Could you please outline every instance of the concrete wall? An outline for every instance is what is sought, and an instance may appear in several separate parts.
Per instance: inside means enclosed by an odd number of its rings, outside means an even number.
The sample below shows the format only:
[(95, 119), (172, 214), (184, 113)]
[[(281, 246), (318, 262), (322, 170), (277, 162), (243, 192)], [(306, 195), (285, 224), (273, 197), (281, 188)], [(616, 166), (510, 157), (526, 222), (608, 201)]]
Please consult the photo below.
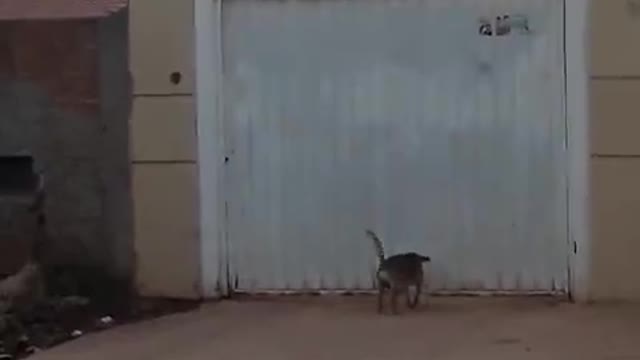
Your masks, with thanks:
[(102, 155), (100, 165), (103, 184), (103, 233), (108, 242), (111, 254), (109, 266), (119, 274), (131, 277), (134, 270), (133, 223), (133, 210), (129, 139), (130, 135), (129, 122), (132, 111), (132, 81), (129, 71), (128, 24), (128, 14), (126, 10), (98, 22), (98, 39), (101, 49), (99, 56), (99, 76), (102, 135)]
[(590, 71), (591, 113), (591, 144), (592, 252), (591, 297), (595, 300), (633, 299), (640, 300), (640, 282), (637, 275), (640, 271), (638, 256), (640, 252), (640, 137), (640, 41), (640, 1), (614, 0), (592, 0), (591, 21), (591, 67)]
[(130, 37), (131, 70), (134, 81), (133, 114), (130, 121), (133, 171), (136, 272), (137, 287), (141, 295), (191, 298), (200, 296), (199, 283), (199, 238), (197, 166), (194, 102), (194, 51), (193, 2), (189, 0), (130, 0)]
[[(123, 62), (116, 57), (102, 56), (108, 53), (120, 53), (127, 42), (126, 31), (111, 31), (103, 37), (102, 24), (95, 21), (79, 21), (47, 21), (2, 23), (0, 37), (0, 155), (28, 154), (34, 157), (36, 170), (44, 172), (45, 180), (47, 224), (50, 237), (45, 246), (45, 260), (57, 263), (95, 264), (120, 275), (126, 275), (131, 267), (131, 235), (122, 216), (131, 207), (128, 186), (122, 179), (128, 179), (127, 154), (127, 84), (117, 83), (118, 74), (112, 71), (121, 68), (126, 80), (126, 67), (122, 69)], [(5, 265), (4, 272), (12, 271), (22, 264), (29, 251), (29, 233), (12, 224), (16, 219), (8, 217), (24, 214), (25, 206), (10, 198), (0, 198), (0, 206), (3, 210), (0, 228), (5, 231), (0, 248), (0, 263)], [(111, 28), (127, 29), (121, 13), (112, 19)], [(111, 79), (103, 89), (99, 84), (107, 70)], [(111, 226), (120, 226), (119, 235), (107, 231)], [(122, 195), (109, 199), (116, 190)]]

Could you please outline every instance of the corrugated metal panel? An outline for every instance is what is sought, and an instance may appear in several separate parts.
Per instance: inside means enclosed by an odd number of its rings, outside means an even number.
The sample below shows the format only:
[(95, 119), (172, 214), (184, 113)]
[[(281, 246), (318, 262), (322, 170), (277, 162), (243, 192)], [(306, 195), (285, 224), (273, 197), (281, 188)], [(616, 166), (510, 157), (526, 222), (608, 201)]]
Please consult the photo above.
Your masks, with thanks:
[[(227, 166), (228, 240), (231, 247), (231, 276), (238, 290), (371, 289), (376, 256), (363, 230), (371, 227), (383, 237), (388, 252), (417, 251), (432, 256), (431, 280), (437, 290), (561, 290), (567, 287), (567, 260), (564, 126), (563, 21), (562, 0), (520, 0), (392, 1), (225, 1), (223, 36), (226, 146), (231, 158)], [(528, 16), (531, 33), (496, 37), (479, 36), (479, 19), (504, 14)]]

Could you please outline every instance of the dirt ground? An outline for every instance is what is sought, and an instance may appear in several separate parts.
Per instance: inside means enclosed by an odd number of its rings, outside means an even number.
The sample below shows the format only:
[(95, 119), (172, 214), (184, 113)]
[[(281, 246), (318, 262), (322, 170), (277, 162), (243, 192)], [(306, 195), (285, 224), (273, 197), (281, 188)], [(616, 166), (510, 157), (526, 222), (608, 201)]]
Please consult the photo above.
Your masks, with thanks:
[(44, 360), (91, 360), (106, 359), (131, 360), (208, 359), (243, 360), (332, 359), (419, 359), (444, 360), (485, 359), (497, 360), (532, 359), (629, 360), (640, 359), (640, 305), (574, 305), (544, 298), (514, 299), (476, 298), (432, 298), (430, 307), (423, 307), (414, 312), (405, 311), (399, 316), (380, 316), (375, 313), (375, 296), (358, 297), (338, 297), (249, 299), (208, 304), (195, 311), (117, 328), (85, 337), (49, 351), (37, 354), (31, 359)]

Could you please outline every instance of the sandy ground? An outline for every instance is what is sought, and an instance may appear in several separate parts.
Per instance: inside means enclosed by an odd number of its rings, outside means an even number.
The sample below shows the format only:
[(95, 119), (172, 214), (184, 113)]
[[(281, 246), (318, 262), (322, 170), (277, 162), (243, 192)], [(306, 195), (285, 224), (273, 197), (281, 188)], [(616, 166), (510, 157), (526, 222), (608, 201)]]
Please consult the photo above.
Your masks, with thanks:
[(281, 298), (228, 301), (206, 305), (196, 311), (123, 327), (85, 337), (49, 351), (37, 354), (33, 360), (81, 360), (116, 359), (120, 360), (217, 359), (233, 360), (342, 359), (453, 359), (457, 360), (472, 359), (510, 360), (521, 359), (573, 359), (640, 360), (640, 305), (604, 305), (596, 306), (574, 305), (546, 299), (433, 298), (429, 307), (422, 307), (415, 312), (405, 311), (399, 316), (380, 316), (375, 313), (375, 297)]

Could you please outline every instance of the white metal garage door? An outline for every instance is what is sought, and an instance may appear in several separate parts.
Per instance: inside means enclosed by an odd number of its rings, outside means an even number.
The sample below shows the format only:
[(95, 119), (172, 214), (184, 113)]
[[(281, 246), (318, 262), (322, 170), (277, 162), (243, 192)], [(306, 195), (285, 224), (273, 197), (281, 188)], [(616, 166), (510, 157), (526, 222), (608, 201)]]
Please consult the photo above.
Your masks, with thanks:
[[(567, 286), (567, 263), (564, 92), (563, 1), (559, 0), (360, 0), (274, 1), (234, 0), (223, 2), (224, 113), (225, 145), (230, 158), (225, 175), (230, 282), (236, 290), (371, 289), (375, 258), (371, 242), (364, 235), (365, 228), (372, 228), (383, 237), (388, 252), (417, 251), (432, 256), (431, 280), (437, 290), (564, 291)], [(508, 15), (513, 25), (510, 34), (496, 37), (495, 17)], [(480, 35), (484, 18), (492, 25), (492, 36)]]

